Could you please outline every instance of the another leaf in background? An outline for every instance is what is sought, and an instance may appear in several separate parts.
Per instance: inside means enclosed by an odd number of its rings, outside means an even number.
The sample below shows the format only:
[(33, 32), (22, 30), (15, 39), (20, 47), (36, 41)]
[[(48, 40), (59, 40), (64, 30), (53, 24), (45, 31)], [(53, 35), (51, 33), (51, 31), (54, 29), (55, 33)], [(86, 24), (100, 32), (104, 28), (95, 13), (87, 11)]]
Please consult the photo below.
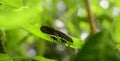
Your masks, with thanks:
[[(11, 55), (12, 53), (12, 55), (16, 55), (17, 53), (17, 51), (21, 48), (18, 48), (21, 44), (23, 44), (26, 40), (25, 41), (26, 36), (30, 35), (29, 34), (23, 30), (19, 29), (14, 29), (10, 30), (6, 30), (5, 32), (6, 34), (6, 38), (5, 41), (7, 53)], [(17, 47), (18, 49), (16, 49)], [(16, 54), (14, 54), (15, 52)], [(22, 52), (22, 49), (21, 50)], [(13, 51), (14, 51), (14, 52), (13, 53)], [(19, 54), (20, 54), (20, 53), (19, 52)]]
[(119, 19), (120, 17), (118, 17), (120, 16), (116, 17), (114, 23), (112, 24), (113, 26), (111, 28), (112, 32), (111, 30), (111, 35), (114, 41), (117, 43), (116, 47), (120, 52), (120, 20)]
[[(31, 21), (29, 20), (35, 17), (35, 16), (39, 14), (42, 10), (42, 7), (39, 6), (39, 2), (37, 2), (35, 3), (37, 4), (32, 7), (26, 4), (25, 6), (21, 6), (17, 8), (7, 5), (6, 5), (2, 3), (1, 2), (2, 5), (0, 7), (0, 14), (1, 12), (0, 17), (0, 27), (6, 29), (12, 29), (10, 28), (14, 29), (12, 28), (17, 28), (24, 24)], [(8, 3), (12, 4), (10, 3), (12, 2), (7, 0), (6, 4)], [(15, 4), (22, 2), (20, 1), (16, 1), (17, 3)]]
[(1, 2), (6, 5), (11, 5), (9, 6), (17, 7), (17, 8), (22, 6), (23, 5), (22, 0), (0, 0), (0, 2)]
[(84, 48), (80, 49), (75, 59), (75, 61), (120, 61), (120, 60), (117, 54), (120, 54), (118, 53), (114, 50), (115, 45), (113, 43), (109, 38), (109, 34), (108, 36), (109, 33), (108, 32), (103, 30), (103, 31), (100, 32), (95, 35), (94, 35), (86, 40), (86, 42), (83, 47)]
[(113, 39), (118, 43), (120, 43), (120, 20), (119, 19), (120, 17), (117, 17), (116, 20), (115, 19), (113, 26), (115, 27), (113, 27), (111, 32), (112, 34)]
[(34, 56), (36, 57), (32, 57), (32, 61), (55, 61), (57, 60), (49, 59), (44, 57), (38, 56)]
[(12, 58), (11, 58), (6, 54), (0, 54), (0, 61), (13, 61)]
[(90, 32), (90, 27), (88, 26), (90, 26), (88, 22), (84, 22), (82, 21), (79, 23), (80, 29), (85, 31)]
[[(120, 0), (117, 0), (117, 2), (115, 2), (116, 7), (120, 7), (120, 3), (119, 5)], [(110, 0), (111, 2), (112, 3), (115, 1)], [(109, 1), (109, 0), (108, 0), (108, 1)]]
[(104, 19), (102, 22), (102, 24), (105, 29), (109, 29), (110, 27), (110, 22), (108, 20)]
[[(95, 12), (95, 15), (101, 15), (105, 10), (100, 6), (100, 2), (96, 0), (95, 0), (91, 2), (91, 10), (94, 14)], [(103, 0), (101, 0), (101, 1), (102, 1)]]
[(67, 27), (70, 33), (75, 34), (73, 33), (77, 33), (76, 32), (74, 25), (71, 21), (70, 19), (67, 23)]

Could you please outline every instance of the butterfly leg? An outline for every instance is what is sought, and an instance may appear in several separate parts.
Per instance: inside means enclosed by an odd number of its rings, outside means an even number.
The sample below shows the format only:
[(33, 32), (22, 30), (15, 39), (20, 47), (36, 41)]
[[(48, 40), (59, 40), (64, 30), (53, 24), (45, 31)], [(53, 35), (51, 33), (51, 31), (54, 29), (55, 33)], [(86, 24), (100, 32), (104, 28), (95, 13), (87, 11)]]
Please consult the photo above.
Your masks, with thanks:
[(61, 43), (66, 43), (66, 40), (62, 38), (60, 40), (63, 42)]
[(53, 40), (54, 41), (52, 42), (57, 41), (57, 37), (55, 35), (51, 35), (51, 37)]

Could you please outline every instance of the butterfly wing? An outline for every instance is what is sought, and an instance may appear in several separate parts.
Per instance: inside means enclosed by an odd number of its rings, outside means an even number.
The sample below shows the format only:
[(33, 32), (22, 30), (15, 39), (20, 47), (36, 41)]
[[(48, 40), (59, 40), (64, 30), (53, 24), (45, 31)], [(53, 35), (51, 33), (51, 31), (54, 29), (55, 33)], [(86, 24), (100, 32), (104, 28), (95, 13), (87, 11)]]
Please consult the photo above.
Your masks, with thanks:
[(57, 34), (56, 34), (54, 29), (47, 26), (41, 26), (40, 30), (44, 33), (49, 34), (53, 40), (57, 40)]
[(41, 26), (40, 30), (44, 33), (51, 35), (54, 35), (54, 29), (47, 26)]
[(64, 33), (57, 30), (55, 30), (56, 34), (60, 37), (61, 37), (61, 40), (65, 42), (70, 41), (68, 42), (73, 42), (73, 40), (65, 34)]

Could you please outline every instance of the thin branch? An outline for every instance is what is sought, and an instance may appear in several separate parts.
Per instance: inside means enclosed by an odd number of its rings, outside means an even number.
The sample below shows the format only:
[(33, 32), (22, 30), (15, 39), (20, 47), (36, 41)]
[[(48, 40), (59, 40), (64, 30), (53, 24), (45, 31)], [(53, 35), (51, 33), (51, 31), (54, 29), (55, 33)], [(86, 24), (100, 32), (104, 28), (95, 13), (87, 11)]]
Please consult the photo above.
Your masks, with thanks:
[(4, 36), (3, 33), (3, 32), (0, 28), (0, 53), (6, 53), (5, 47), (3, 43), (2, 37)]
[(88, 14), (88, 18), (90, 25), (91, 30), (91, 34), (95, 34), (96, 32), (96, 24), (93, 17), (90, 6), (90, 0), (85, 0), (86, 7)]

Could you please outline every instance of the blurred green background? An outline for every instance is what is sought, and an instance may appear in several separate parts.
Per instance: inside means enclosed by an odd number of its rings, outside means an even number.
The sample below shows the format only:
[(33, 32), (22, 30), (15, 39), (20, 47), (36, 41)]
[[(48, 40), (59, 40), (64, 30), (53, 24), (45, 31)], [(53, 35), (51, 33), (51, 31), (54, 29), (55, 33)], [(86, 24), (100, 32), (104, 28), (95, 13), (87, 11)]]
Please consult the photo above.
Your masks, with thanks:
[[(85, 0), (0, 0), (0, 61), (120, 61), (120, 33), (120, 19), (119, 21), (120, 15), (120, 0), (90, 0), (90, 8), (92, 12), (96, 25), (96, 33), (95, 35), (91, 35), (91, 30), (89, 21), (88, 16), (88, 12), (87, 12)], [(39, 28), (44, 25), (46, 25), (62, 32), (69, 36), (73, 41), (74, 42), (70, 44), (70, 46), (67, 45), (70, 43), (66, 43), (54, 42), (50, 37), (50, 35), (42, 33)]]

